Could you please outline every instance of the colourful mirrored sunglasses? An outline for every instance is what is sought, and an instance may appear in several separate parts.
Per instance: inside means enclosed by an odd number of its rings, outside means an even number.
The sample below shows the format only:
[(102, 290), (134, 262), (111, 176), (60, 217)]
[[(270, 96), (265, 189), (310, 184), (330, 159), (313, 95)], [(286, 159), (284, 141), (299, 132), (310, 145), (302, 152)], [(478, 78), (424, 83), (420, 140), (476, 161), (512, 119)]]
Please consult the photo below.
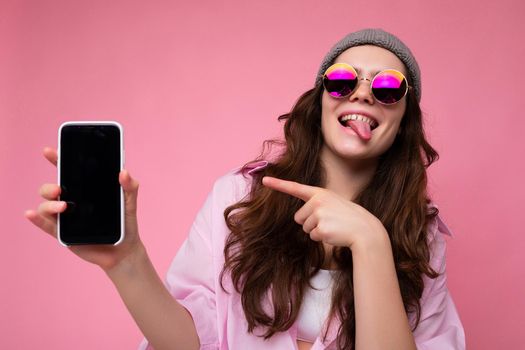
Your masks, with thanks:
[(370, 85), (371, 93), (378, 102), (382, 104), (389, 105), (397, 103), (407, 94), (409, 87), (406, 77), (399, 71), (392, 69), (382, 70), (375, 75), (372, 80), (365, 78), (359, 78), (356, 69), (350, 65), (345, 63), (335, 63), (326, 70), (323, 76), (323, 85), (327, 92), (334, 98), (343, 98), (352, 94), (356, 89), (359, 80), (366, 80), (370, 81)]

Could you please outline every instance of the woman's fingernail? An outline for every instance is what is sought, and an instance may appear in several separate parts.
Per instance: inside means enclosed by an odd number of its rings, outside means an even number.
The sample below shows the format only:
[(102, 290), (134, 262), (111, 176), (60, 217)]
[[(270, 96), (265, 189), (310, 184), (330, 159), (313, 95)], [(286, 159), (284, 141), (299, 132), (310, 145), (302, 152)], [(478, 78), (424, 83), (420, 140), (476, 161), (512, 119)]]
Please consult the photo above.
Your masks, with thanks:
[(58, 210), (60, 210), (64, 208), (65, 202), (61, 201), (60, 201), (55, 204), (55, 208)]
[(64, 211), (64, 215), (66, 213), (70, 213), (74, 211), (76, 207), (76, 206), (75, 202), (69, 201), (64, 203), (67, 203), (67, 205)]

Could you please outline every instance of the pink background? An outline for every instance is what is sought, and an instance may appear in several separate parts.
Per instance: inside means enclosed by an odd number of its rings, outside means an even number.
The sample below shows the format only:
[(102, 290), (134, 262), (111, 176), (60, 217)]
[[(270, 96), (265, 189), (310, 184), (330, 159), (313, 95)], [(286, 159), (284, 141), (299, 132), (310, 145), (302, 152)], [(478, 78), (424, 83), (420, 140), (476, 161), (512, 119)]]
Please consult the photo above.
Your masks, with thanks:
[(525, 8), (523, 1), (494, 1), (480, 7), (480, 1), (257, 1), (147, 1), (0, 1), (0, 130), (1, 250), (0, 325), (3, 349), (133, 349), (143, 338), (109, 280), (97, 267), (80, 260), (22, 217), (24, 210), (37, 207), (41, 200), (37, 191), (42, 183), (56, 182), (56, 171), (40, 154), (45, 145), (56, 147), (58, 126), (65, 120), (116, 119), (124, 125), (127, 168), (140, 181), (139, 212), (141, 235), (159, 272), (163, 277), (215, 178), (257, 156), (262, 140), (282, 134), (277, 115), (287, 112), (300, 94), (312, 86), (320, 61), (332, 45), (347, 32), (366, 27), (382, 27), (402, 37), (417, 57), (423, 72), (423, 106), (429, 138), (442, 157), (430, 170), (430, 189), (456, 239), (448, 239), (448, 283), (463, 322), (469, 349), (515, 349), (523, 347), (525, 316), (525, 243), (523, 224), (525, 130), (523, 69), (525, 25), (523, 19)]

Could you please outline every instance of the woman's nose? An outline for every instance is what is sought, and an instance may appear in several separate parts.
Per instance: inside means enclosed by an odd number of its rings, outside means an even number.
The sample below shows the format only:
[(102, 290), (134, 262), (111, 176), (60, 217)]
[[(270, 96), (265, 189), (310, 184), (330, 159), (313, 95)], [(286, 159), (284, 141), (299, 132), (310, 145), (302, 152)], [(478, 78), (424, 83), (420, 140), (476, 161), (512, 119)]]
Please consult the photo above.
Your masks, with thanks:
[(370, 87), (371, 82), (369, 79), (365, 78), (360, 78), (356, 87), (354, 91), (350, 94), (349, 99), (351, 102), (362, 101), (371, 104), (375, 103), (374, 102), (374, 98), (371, 93), (371, 85)]

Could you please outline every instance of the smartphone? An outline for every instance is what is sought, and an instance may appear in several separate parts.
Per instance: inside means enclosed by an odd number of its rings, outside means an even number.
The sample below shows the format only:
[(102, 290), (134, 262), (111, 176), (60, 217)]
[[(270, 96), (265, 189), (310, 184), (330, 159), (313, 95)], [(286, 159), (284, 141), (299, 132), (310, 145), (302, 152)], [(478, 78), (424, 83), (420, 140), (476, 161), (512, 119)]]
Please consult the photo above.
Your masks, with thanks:
[(106, 244), (117, 245), (124, 240), (124, 193), (119, 181), (119, 174), (124, 165), (123, 132), (122, 126), (117, 121), (70, 121), (62, 124), (59, 129), (58, 136), (58, 183), (61, 188), (59, 200), (67, 202), (67, 209), (57, 215), (57, 234), (58, 240), (63, 246), (94, 244)]

